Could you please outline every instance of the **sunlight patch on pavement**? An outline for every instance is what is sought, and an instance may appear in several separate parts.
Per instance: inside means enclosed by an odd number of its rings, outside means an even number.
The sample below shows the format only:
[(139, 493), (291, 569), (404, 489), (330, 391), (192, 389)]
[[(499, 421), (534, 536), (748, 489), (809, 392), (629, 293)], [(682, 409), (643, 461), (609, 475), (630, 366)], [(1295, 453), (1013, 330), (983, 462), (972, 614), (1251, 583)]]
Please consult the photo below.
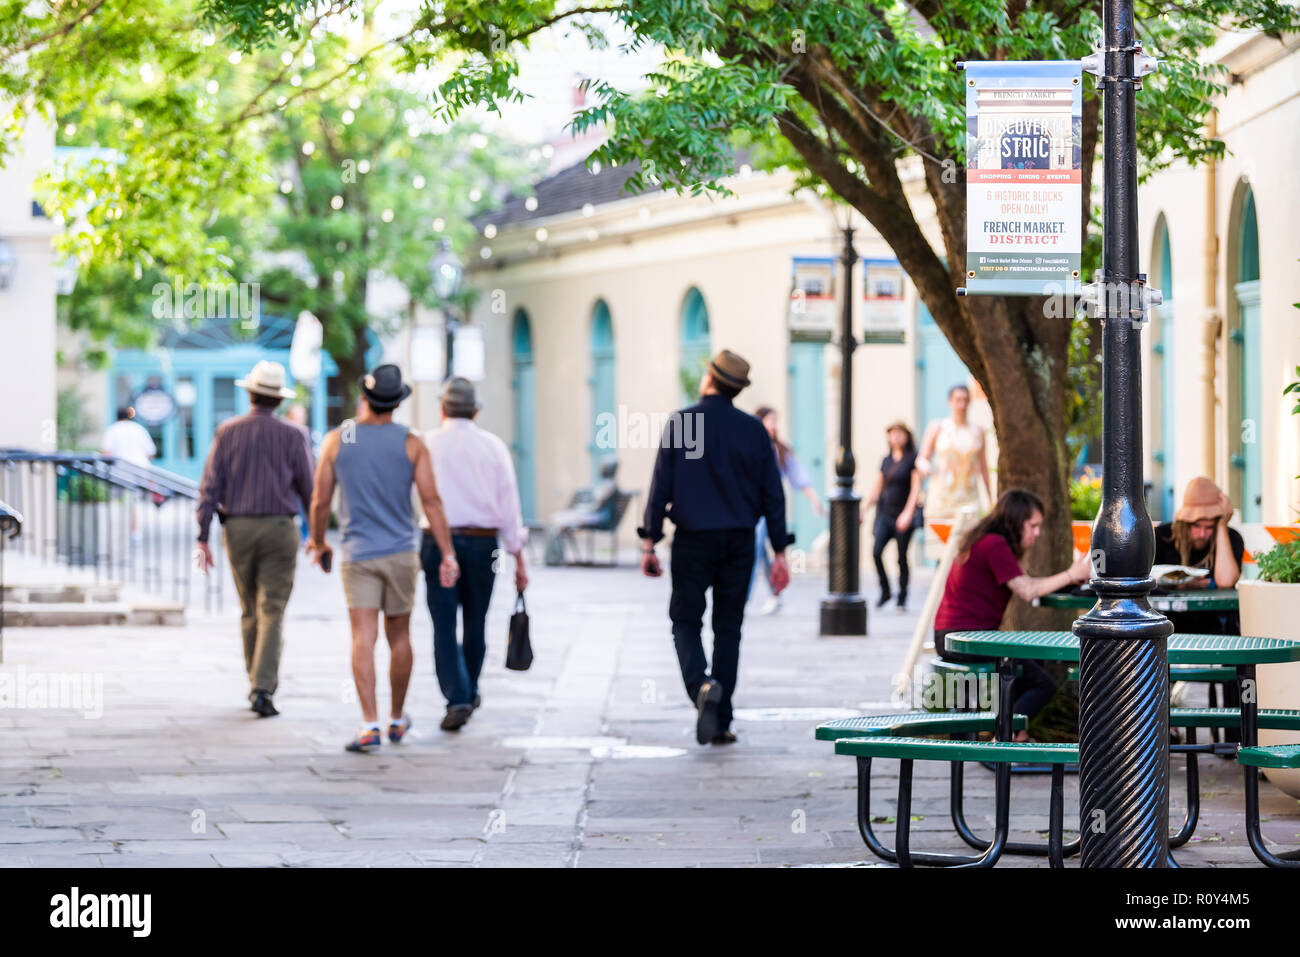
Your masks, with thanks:
[(788, 707), (786, 708), (742, 708), (734, 710), (735, 718), (741, 721), (777, 721), (828, 720), (856, 716), (861, 713), (856, 709), (800, 707)]

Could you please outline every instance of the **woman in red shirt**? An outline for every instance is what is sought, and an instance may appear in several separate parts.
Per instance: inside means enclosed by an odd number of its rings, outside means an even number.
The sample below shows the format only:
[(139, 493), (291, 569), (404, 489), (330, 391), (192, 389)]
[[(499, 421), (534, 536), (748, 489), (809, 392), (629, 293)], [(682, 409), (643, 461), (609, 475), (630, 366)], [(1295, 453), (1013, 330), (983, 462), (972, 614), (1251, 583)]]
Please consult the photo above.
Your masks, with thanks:
[[(950, 631), (998, 630), (1012, 594), (1027, 602), (1071, 584), (1087, 582), (1092, 574), (1089, 557), (1085, 554), (1064, 572), (1038, 579), (1023, 572), (1019, 562), (1041, 533), (1044, 505), (1034, 494), (1015, 488), (1002, 493), (991, 513), (963, 536), (958, 555), (949, 574), (935, 620), (935, 646), (940, 658), (951, 661), (986, 661), (990, 659), (948, 651), (943, 640)], [(1054, 678), (1038, 664), (1028, 659), (1017, 659), (1021, 675), (1013, 685), (1014, 711), (1032, 717), (1047, 704), (1057, 687)], [(1018, 731), (1015, 740), (1028, 740), (1028, 732)]]

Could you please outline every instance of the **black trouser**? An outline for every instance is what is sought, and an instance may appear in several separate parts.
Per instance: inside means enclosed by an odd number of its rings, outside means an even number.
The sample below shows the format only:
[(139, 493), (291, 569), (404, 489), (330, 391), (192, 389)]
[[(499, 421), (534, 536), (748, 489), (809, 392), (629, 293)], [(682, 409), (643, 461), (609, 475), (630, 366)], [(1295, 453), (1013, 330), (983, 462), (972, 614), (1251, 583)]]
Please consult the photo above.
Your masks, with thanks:
[(873, 532), (874, 539), (873, 556), (882, 594), (890, 594), (890, 587), (883, 562), (883, 555), (886, 544), (893, 538), (897, 543), (899, 570), (899, 590), (901, 595), (906, 595), (910, 576), (908, 560), (908, 549), (914, 529), (910, 526), (900, 533), (895, 525), (900, 513), (891, 514), (882, 509), (877, 509)]
[[(672, 588), (669, 611), (675, 646), (687, 694), (694, 703), (703, 682), (710, 676), (721, 685), (723, 693), (720, 715), (720, 730), (728, 730), (732, 719), (732, 697), (737, 681), (742, 619), (755, 553), (755, 540), (753, 528), (732, 530), (698, 531), (676, 530), (672, 544), (670, 569)], [(710, 670), (703, 648), (701, 633), (706, 602), (705, 591), (712, 588), (713, 663)]]
[[(1013, 664), (1021, 672), (1012, 685), (1013, 714), (1025, 714), (1030, 720), (1049, 702), (1057, 688), (1055, 678), (1035, 661), (1028, 659), (1014, 659)], [(934, 634), (935, 649), (941, 659), (957, 662), (995, 662), (999, 659), (948, 651), (944, 640), (947, 634), (960, 629), (936, 630)]]

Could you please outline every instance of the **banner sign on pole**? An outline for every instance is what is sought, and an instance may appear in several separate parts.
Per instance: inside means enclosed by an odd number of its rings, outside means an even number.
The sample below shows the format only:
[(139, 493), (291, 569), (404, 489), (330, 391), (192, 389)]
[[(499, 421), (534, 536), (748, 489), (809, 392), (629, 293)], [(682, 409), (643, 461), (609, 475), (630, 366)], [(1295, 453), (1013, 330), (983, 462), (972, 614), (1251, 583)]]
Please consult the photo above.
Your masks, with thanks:
[(1031, 295), (1077, 294), (1081, 288), (1082, 202), (1081, 157), (1081, 62), (1075, 61), (1005, 62), (966, 62), (967, 153), (967, 262), (964, 284), (967, 294)]

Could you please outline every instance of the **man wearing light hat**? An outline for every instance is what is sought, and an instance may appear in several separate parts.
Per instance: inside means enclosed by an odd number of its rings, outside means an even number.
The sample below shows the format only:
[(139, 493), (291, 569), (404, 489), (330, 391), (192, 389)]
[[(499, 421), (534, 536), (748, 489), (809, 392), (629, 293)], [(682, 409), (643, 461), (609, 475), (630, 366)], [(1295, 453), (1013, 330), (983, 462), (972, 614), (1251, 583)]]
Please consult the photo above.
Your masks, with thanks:
[(273, 414), (282, 401), (297, 394), (286, 386), (286, 372), (278, 362), (260, 361), (236, 386), (248, 390), (251, 408), (247, 414), (227, 420), (216, 429), (203, 473), (198, 512), (198, 561), (205, 572), (214, 566), (207, 535), (214, 513), (222, 523), (226, 550), (241, 607), (241, 627), (252, 709), (262, 718), (278, 714), (271, 697), (277, 690), (284, 610), (293, 586), (299, 537), (295, 522), (300, 506), (305, 509), (311, 501), (313, 468), (309, 449), (296, 427)]
[[(642, 571), (650, 578), (663, 574), (653, 546), (662, 538), (665, 517), (676, 526), (671, 551), (672, 593), (669, 610), (675, 647), (687, 693), (697, 709), (696, 738), (699, 744), (734, 744), (732, 701), (737, 679), (743, 613), (755, 557), (755, 524), (764, 517), (775, 556), (770, 578), (773, 595), (779, 594), (789, 582), (784, 492), (772, 439), (760, 419), (734, 407), (733, 400), (749, 383), (749, 362), (725, 349), (712, 359), (700, 384), (700, 403), (674, 413), (662, 436), (639, 537), (643, 540)], [(707, 592), (712, 589), (713, 667), (705, 658), (701, 635)]]
[[(474, 419), (481, 407), (471, 381), (457, 376), (446, 381), (441, 394), (442, 425), (425, 436), (439, 482), (451, 534), (451, 543), (462, 574), (455, 587), (441, 587), (436, 573), (446, 551), (427, 530), (422, 548), (427, 600), (434, 626), (435, 664), (439, 685), (448, 703), (441, 730), (458, 731), (481, 704), (478, 685), (486, 649), (485, 622), (497, 569), (498, 541), (515, 560), (515, 588), (521, 595), (527, 584), (523, 552), (526, 536), (513, 464), (508, 448), (500, 438), (476, 425)], [(462, 614), (462, 638), (457, 641), (457, 608)]]

